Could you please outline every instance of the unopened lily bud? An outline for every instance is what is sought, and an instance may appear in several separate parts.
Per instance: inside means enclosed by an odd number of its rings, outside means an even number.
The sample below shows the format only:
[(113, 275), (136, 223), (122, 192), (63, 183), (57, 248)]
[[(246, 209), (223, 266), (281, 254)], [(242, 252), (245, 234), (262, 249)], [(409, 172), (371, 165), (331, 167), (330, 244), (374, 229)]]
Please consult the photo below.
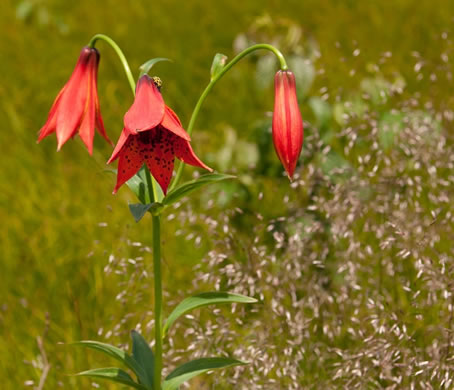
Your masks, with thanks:
[(272, 132), (273, 140), (276, 152), (288, 175), (290, 180), (292, 177), (302, 148), (303, 138), (303, 123), (297, 99), (294, 73), (287, 70), (279, 70), (275, 76), (275, 98), (272, 128)]

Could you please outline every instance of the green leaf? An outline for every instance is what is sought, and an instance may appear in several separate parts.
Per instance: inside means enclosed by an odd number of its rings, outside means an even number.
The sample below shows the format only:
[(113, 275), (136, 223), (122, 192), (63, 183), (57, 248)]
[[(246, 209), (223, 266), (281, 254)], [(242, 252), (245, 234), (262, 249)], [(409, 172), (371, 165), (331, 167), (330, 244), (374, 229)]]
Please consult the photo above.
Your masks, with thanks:
[(335, 183), (343, 182), (353, 174), (354, 170), (347, 160), (334, 150), (332, 150), (325, 154), (320, 153), (318, 156), (319, 161), (318, 163), (321, 168), (323, 173), (328, 176), (331, 181)]
[(211, 80), (213, 80), (222, 70), (223, 69), (227, 62), (228, 57), (226, 55), (219, 53), (218, 53), (214, 56), (211, 68)]
[(145, 74), (147, 74), (154, 65), (159, 62), (163, 61), (167, 61), (172, 62), (170, 59), (166, 58), (154, 58), (152, 59), (151, 59), (146, 62), (139, 67), (140, 73), (140, 77)]
[(96, 350), (104, 353), (123, 363), (124, 364), (135, 373), (140, 380), (146, 376), (145, 372), (142, 367), (138, 364), (134, 358), (121, 349), (108, 344), (94, 341), (87, 340), (74, 343), (71, 345), (81, 346)]
[(148, 390), (148, 388), (140, 384), (136, 383), (130, 375), (126, 372), (118, 368), (112, 367), (104, 368), (93, 369), (78, 373), (77, 376), (84, 376), (108, 380), (119, 383), (141, 390)]
[[(149, 172), (147, 172), (147, 168), (144, 164), (141, 169), (132, 178), (127, 181), (128, 186), (138, 198), (142, 204), (152, 203), (152, 200), (149, 195), (150, 194), (149, 187), (152, 185), (150, 181), (154, 180)], [(157, 182), (155, 182), (155, 186), (157, 191), (157, 197), (156, 201), (159, 202), (163, 199), (164, 195), (161, 188)], [(147, 177), (149, 174), (149, 178)]]
[(360, 86), (361, 90), (368, 94), (372, 102), (376, 105), (386, 103), (387, 99), (389, 98), (392, 85), (390, 82), (381, 77), (374, 78), (366, 78), (361, 81)]
[(183, 197), (205, 185), (212, 183), (235, 178), (235, 176), (222, 174), (206, 174), (208, 175), (203, 175), (196, 179), (185, 183), (170, 191), (164, 198), (162, 202), (165, 206), (170, 205), (176, 202)]
[[(277, 61), (275, 56), (271, 53), (267, 53), (258, 59), (256, 65), (255, 80), (257, 87), (261, 90), (268, 88), (273, 82), (276, 71), (276, 63)], [(297, 83), (298, 87), (300, 85)]]
[(326, 128), (330, 123), (332, 115), (331, 107), (327, 102), (320, 98), (316, 97), (311, 97), (308, 102), (308, 103), (314, 114), (316, 118), (316, 123), (319, 128)]
[(135, 204), (129, 204), (129, 207), (130, 211), (134, 218), (136, 222), (139, 222), (143, 217), (147, 211), (150, 211), (152, 214), (157, 213), (163, 208), (163, 204), (156, 202), (152, 203), (144, 204), (139, 203)]
[(142, 203), (145, 204), (152, 202), (149, 196), (148, 186), (141, 173), (146, 169), (144, 166), (138, 171), (139, 172), (126, 182), (128, 186)]
[(183, 314), (191, 310), (209, 305), (216, 304), (239, 303), (257, 303), (256, 299), (242, 295), (225, 292), (206, 292), (185, 299), (175, 307), (175, 308), (169, 316), (163, 327), (163, 335), (165, 335), (170, 326)]
[(191, 361), (178, 367), (168, 375), (162, 385), (163, 390), (175, 390), (184, 382), (196, 376), (211, 370), (216, 369), (248, 364), (248, 363), (234, 359), (221, 357), (219, 358), (203, 358)]
[(404, 115), (400, 112), (387, 112), (380, 119), (378, 123), (378, 136), (379, 142), (381, 146), (385, 151), (389, 151), (396, 144), (399, 134), (403, 131), (404, 125)]
[(142, 378), (139, 378), (140, 382), (146, 385), (151, 388), (153, 388), (154, 379), (154, 356), (152, 351), (145, 339), (137, 332), (134, 329), (131, 333), (132, 343), (132, 353), (133, 357), (136, 361), (142, 368), (146, 375)]
[(346, 116), (348, 117), (345, 106), (343, 103), (338, 102), (334, 104), (333, 111), (333, 115), (334, 119), (340, 126), (344, 126), (346, 123)]
[(293, 55), (288, 58), (288, 62), (289, 68), (293, 70), (295, 76), (297, 88), (297, 95), (300, 100), (307, 96), (314, 81), (316, 76), (316, 69), (312, 60), (306, 57), (299, 55)]
[(16, 18), (19, 20), (24, 21), (29, 19), (32, 15), (34, 11), (34, 7), (38, 4), (34, 2), (29, 0), (25, 0), (20, 2), (16, 8)]

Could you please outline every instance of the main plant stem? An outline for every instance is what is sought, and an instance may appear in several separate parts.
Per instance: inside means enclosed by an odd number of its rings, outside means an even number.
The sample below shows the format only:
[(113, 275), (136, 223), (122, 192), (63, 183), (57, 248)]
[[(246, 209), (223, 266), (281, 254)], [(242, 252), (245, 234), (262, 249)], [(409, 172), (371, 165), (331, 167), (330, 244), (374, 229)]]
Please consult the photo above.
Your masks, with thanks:
[[(153, 257), (154, 279), (155, 316), (155, 352), (154, 379), (153, 390), (161, 390), (162, 360), (162, 287), (161, 264), (160, 227), (160, 216), (152, 216), (153, 230)], [(114, 50), (118, 56), (123, 66), (127, 78), (134, 96), (136, 84), (127, 60), (119, 46), (109, 37), (103, 34), (97, 34), (93, 36), (88, 45), (93, 48), (97, 40), (103, 40), (109, 44)], [(150, 202), (158, 201), (157, 188), (157, 184), (147, 167), (146, 172), (146, 178), (148, 186)]]
[(153, 254), (154, 276), (155, 309), (155, 356), (154, 379), (154, 390), (161, 390), (162, 355), (162, 289), (161, 266), (160, 241), (160, 216), (152, 216), (153, 228)]
[[(153, 256), (154, 282), (155, 334), (155, 350), (154, 373), (154, 379), (153, 390), (161, 390), (162, 360), (162, 290), (161, 259), (160, 225), (160, 216), (152, 216), (153, 232), (153, 242), (152, 240)], [(157, 201), (156, 182), (152, 177), (150, 172), (147, 167), (146, 172), (146, 176), (147, 186), (149, 190), (150, 203)]]
[[(216, 76), (212, 78), (200, 97), (193, 111), (187, 129), (188, 134), (191, 136), (195, 122), (201, 107), (207, 96), (214, 86), (223, 76), (226, 73), (238, 62), (247, 55), (257, 50), (261, 50), (262, 49), (270, 51), (276, 56), (280, 63), (280, 70), (287, 70), (288, 68), (286, 61), (282, 53), (278, 49), (271, 45), (267, 44), (256, 44), (244, 50), (235, 57), (227, 64), (224, 67)], [(178, 167), (176, 176), (171, 185), (170, 190), (176, 187), (181, 177), (185, 164), (181, 161)]]

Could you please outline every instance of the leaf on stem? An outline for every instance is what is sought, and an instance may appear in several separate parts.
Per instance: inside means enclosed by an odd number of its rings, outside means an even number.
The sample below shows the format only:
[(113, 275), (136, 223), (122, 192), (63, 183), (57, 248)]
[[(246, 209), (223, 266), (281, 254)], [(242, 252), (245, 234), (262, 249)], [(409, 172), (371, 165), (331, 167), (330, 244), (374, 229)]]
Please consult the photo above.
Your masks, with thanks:
[(183, 314), (191, 310), (209, 305), (216, 304), (239, 303), (257, 303), (256, 299), (242, 295), (225, 292), (206, 292), (185, 299), (177, 305), (168, 318), (163, 327), (163, 335), (165, 335), (170, 326)]
[(139, 67), (140, 73), (140, 77), (145, 74), (147, 74), (154, 65), (159, 62), (163, 61), (167, 61), (172, 62), (170, 59), (166, 58), (154, 58), (152, 59), (151, 59), (146, 62)]
[(226, 64), (227, 62), (228, 57), (226, 55), (219, 53), (218, 53), (214, 56), (211, 68), (211, 81), (220, 73)]
[(134, 204), (129, 204), (129, 207), (130, 211), (134, 218), (136, 222), (139, 222), (143, 217), (146, 213), (148, 211), (149, 211), (153, 214), (158, 213), (163, 207), (164, 206), (160, 203), (156, 202), (152, 203), (144, 204), (140, 203)]
[(154, 379), (154, 356), (152, 351), (145, 339), (136, 331), (134, 329), (131, 333), (132, 343), (132, 353), (133, 357), (137, 363), (141, 366), (145, 374), (143, 378), (139, 378), (140, 382), (146, 385), (151, 388), (153, 388)]
[[(151, 183), (148, 183), (147, 177), (146, 166), (144, 165), (132, 178), (127, 181), (128, 186), (138, 198), (142, 204), (147, 204), (152, 202), (152, 199), (150, 197)], [(156, 185), (157, 195), (157, 202), (159, 202), (163, 199), (164, 195), (159, 185)]]
[(164, 198), (162, 202), (165, 206), (170, 205), (176, 202), (183, 197), (205, 185), (224, 180), (236, 178), (235, 176), (223, 174), (219, 174), (209, 174), (203, 175), (194, 180), (185, 183), (170, 191)]
[(135, 382), (131, 376), (126, 372), (118, 368), (112, 367), (102, 368), (93, 369), (82, 372), (74, 375), (79, 376), (85, 376), (95, 378), (108, 380), (119, 383), (141, 390), (148, 390), (150, 389), (140, 384)]
[(146, 375), (141, 365), (131, 356), (121, 349), (108, 344), (94, 341), (87, 340), (73, 343), (72, 345), (85, 347), (99, 351), (104, 353), (123, 363), (136, 374), (140, 381), (143, 383), (143, 379)]
[(201, 374), (211, 370), (216, 369), (248, 364), (248, 363), (229, 358), (217, 357), (219, 358), (204, 358), (193, 360), (178, 367), (168, 375), (162, 385), (162, 390), (176, 390), (181, 384), (190, 379)]

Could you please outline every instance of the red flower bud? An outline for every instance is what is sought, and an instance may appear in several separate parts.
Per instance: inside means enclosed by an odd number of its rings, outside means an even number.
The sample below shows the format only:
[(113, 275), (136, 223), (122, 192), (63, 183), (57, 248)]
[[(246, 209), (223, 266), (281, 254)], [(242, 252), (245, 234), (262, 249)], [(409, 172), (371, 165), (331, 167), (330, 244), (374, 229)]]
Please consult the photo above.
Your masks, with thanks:
[(57, 137), (58, 151), (63, 144), (78, 133), (91, 155), (92, 151), (95, 126), (101, 135), (110, 143), (111, 143), (105, 131), (100, 111), (97, 90), (97, 74), (100, 56), (98, 51), (94, 48), (84, 47), (81, 52), (80, 56), (71, 77), (59, 93), (56, 98), (52, 106), (46, 122), (39, 132), (38, 142), (49, 135), (55, 132)]
[(285, 71), (279, 70), (275, 76), (275, 100), (272, 127), (273, 140), (276, 152), (288, 175), (291, 180), (302, 148), (303, 138), (303, 123), (297, 100), (294, 74), (290, 71), (286, 70)]

